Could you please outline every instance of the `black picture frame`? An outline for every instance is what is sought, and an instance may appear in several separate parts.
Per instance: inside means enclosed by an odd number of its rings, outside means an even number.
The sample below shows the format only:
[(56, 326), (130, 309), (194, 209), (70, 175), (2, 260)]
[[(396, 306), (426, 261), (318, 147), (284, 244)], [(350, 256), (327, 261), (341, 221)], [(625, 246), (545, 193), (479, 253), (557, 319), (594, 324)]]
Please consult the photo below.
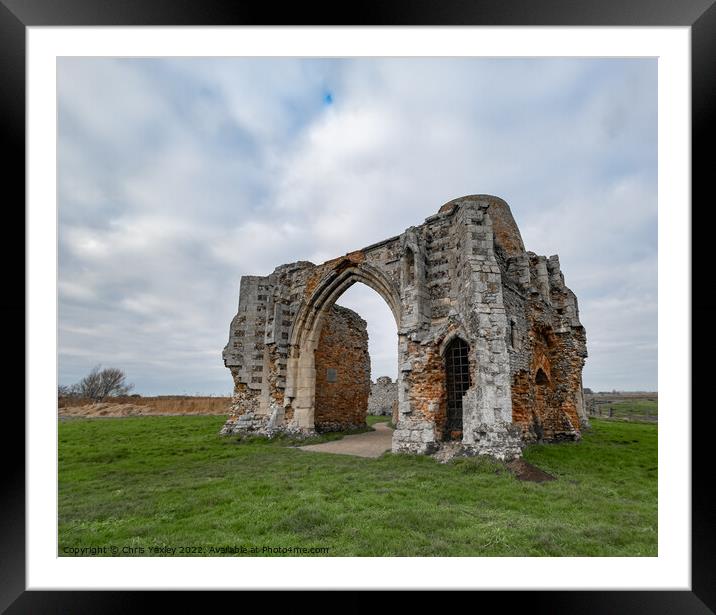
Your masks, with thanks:
[[(611, 0), (599, 2), (583, 0), (474, 0), (397, 0), (350, 6), (353, 16), (346, 17), (344, 4), (292, 3), (279, 8), (270, 3), (211, 0), (178, 1), (174, 0), (0, 0), (0, 119), (5, 153), (9, 153), (2, 168), (6, 225), (25, 229), (24, 209), (18, 205), (25, 202), (25, 54), (26, 28), (33, 26), (238, 25), (363, 25), (686, 26), (691, 28), (692, 138), (692, 203), (703, 203), (701, 211), (716, 201), (709, 153), (716, 136), (710, 112), (716, 108), (716, 7), (713, 0)], [(577, 591), (513, 592), (503, 604), (526, 612), (631, 613), (716, 613), (716, 507), (710, 497), (714, 412), (706, 404), (692, 414), (692, 591)], [(4, 504), (2, 512), (2, 558), (0, 562), (0, 607), (11, 613), (117, 613), (148, 604), (148, 592), (96, 591), (25, 591), (25, 505), (24, 418), (16, 408), (7, 407), (4, 419)], [(7, 323), (25, 322), (25, 279), (16, 263), (19, 248), (6, 239), (5, 274), (18, 290), (7, 294), (2, 308)], [(695, 225), (692, 217), (692, 282), (708, 283), (711, 257), (707, 252), (711, 243), (708, 224)], [(202, 592), (161, 592), (159, 598), (167, 608), (176, 600), (181, 611), (207, 608)], [(698, 363), (697, 347), (711, 347), (708, 327), (699, 328), (698, 344), (693, 344), (692, 382), (708, 383), (710, 365)], [(706, 292), (691, 300), (693, 322), (709, 322), (716, 303)], [(372, 592), (356, 592), (346, 610), (374, 609)], [(321, 610), (320, 602), (304, 594), (296, 600), (308, 601), (313, 609)], [(335, 598), (325, 602), (327, 608), (335, 608)], [(703, 213), (692, 206), (692, 216)], [(12, 438), (20, 447), (7, 446)], [(12, 369), (20, 371), (19, 360)]]

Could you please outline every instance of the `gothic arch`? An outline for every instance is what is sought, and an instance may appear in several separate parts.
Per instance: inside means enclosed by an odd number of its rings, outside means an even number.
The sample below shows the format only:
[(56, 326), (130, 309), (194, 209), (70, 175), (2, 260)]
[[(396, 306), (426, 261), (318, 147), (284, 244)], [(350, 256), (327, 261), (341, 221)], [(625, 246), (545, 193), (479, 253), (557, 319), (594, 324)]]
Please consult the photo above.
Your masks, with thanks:
[(365, 263), (355, 263), (346, 259), (339, 263), (325, 276), (319, 282), (308, 300), (302, 304), (294, 321), (289, 337), (289, 359), (287, 365), (287, 382), (285, 404), (290, 405), (294, 411), (293, 419), (295, 426), (302, 428), (313, 428), (315, 408), (315, 363), (314, 352), (318, 344), (322, 325), (328, 311), (342, 294), (355, 283), (361, 282), (374, 290), (385, 300), (395, 319), (398, 332), (401, 325), (401, 305), (400, 292), (386, 275), (374, 267)]
[(291, 349), (299, 348), (303, 346), (308, 336), (320, 330), (321, 319), (325, 313), (348, 288), (357, 282), (361, 282), (373, 289), (386, 301), (395, 319), (398, 330), (401, 324), (401, 305), (400, 292), (389, 278), (379, 270), (372, 266), (365, 263), (353, 263), (349, 261), (344, 261), (339, 264), (319, 282), (309, 299), (302, 304), (295, 319), (289, 336)]
[(468, 341), (470, 338), (467, 334), (462, 326), (458, 327), (458, 328), (451, 331), (445, 335), (439, 347), (439, 353), (443, 358), (445, 355), (445, 353), (449, 345), (456, 339), (460, 339), (466, 343), (470, 346)]

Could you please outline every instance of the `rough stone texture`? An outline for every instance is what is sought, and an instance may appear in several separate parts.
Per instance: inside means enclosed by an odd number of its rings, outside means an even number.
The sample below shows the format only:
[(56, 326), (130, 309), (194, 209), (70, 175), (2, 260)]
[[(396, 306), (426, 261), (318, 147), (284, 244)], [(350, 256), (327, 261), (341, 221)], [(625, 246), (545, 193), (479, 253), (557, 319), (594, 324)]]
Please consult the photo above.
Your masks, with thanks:
[[(353, 424), (366, 414), (363, 404), (365, 379), (351, 369), (346, 386), (359, 388), (352, 393), (331, 391), (331, 383), (324, 382), (326, 363), (339, 359), (324, 349), (326, 327), (342, 326), (331, 320), (333, 302), (354, 282), (363, 282), (378, 292), (389, 305), (398, 326), (399, 370), (392, 451), (425, 454), (447, 447), (445, 429), (447, 410), (445, 349), (456, 336), (467, 342), (470, 385), (462, 399), (462, 432), (459, 445), (463, 454), (488, 454), (505, 460), (518, 457), (525, 442), (579, 439), (586, 418), (580, 374), (587, 354), (585, 332), (580, 322), (575, 294), (565, 286), (558, 256), (545, 257), (526, 251), (518, 228), (506, 202), (491, 195), (473, 195), (449, 201), (421, 225), (409, 228), (402, 234), (318, 265), (303, 261), (281, 266), (268, 276), (244, 276), (241, 281), (238, 311), (232, 322), (223, 357), (235, 380), (234, 411), (223, 432), (254, 430), (270, 433), (286, 430), (304, 434), (331, 423), (323, 414), (324, 400), (329, 398), (336, 424)], [(364, 363), (356, 346), (346, 355), (347, 363)], [(348, 408), (351, 395), (356, 409)]]
[[(368, 336), (366, 322), (356, 313), (342, 306), (334, 305), (327, 316), (315, 354), (316, 366), (316, 382), (314, 432), (337, 431), (366, 426), (365, 420), (370, 389), (370, 359), (368, 351)], [(222, 434), (246, 432), (255, 432), (271, 435), (282, 430), (280, 414), (287, 415), (279, 404), (283, 397), (279, 392), (270, 396), (268, 403), (262, 404), (261, 395), (271, 392), (271, 388), (264, 387), (262, 381), (253, 381), (254, 387), (240, 381), (240, 373), (235, 367), (232, 371), (235, 383), (231, 414), (221, 431)], [(267, 370), (274, 382), (282, 377), (282, 370), (274, 368)], [(336, 382), (328, 382), (328, 369), (335, 370)], [(268, 353), (270, 361), (273, 354)]]
[(576, 297), (564, 284), (557, 257), (544, 258), (527, 252), (527, 265), (531, 280), (536, 280), (535, 285), (526, 285), (521, 289), (508, 289), (506, 304), (512, 323), (512, 334), (516, 348), (511, 347), (512, 403), (513, 422), (521, 428), (523, 440), (527, 442), (573, 440), (581, 438), (581, 427), (588, 425), (582, 390), (582, 367), (587, 354), (584, 328), (579, 324)]
[(398, 395), (398, 382), (393, 382), (389, 376), (378, 377), (376, 382), (371, 384), (370, 395), (368, 401), (368, 413), (372, 415), (385, 416), (392, 416), (397, 413)]

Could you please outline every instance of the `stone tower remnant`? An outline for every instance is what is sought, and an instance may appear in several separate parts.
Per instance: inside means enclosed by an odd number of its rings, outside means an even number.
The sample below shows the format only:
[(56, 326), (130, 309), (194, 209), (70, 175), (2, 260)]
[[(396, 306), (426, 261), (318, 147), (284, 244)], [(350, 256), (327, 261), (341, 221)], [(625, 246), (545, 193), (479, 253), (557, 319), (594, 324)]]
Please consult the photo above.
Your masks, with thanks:
[(397, 421), (392, 444), (393, 453), (433, 454), (448, 442), (469, 454), (486, 454), (502, 459), (518, 458), (525, 443), (578, 440), (587, 421), (582, 388), (582, 370), (587, 353), (585, 328), (580, 323), (576, 296), (565, 284), (558, 257), (527, 252), (507, 202), (492, 195), (472, 195), (449, 201), (419, 226), (413, 226), (396, 236), (317, 265), (304, 261), (279, 266), (269, 276), (244, 276), (241, 280), (238, 312), (232, 321), (223, 359), (234, 380), (232, 411), (221, 433), (254, 432), (272, 434), (279, 432), (309, 433), (364, 424), (370, 390), (370, 369), (365, 322), (348, 309), (333, 305), (344, 291), (359, 281), (374, 289), (390, 307), (398, 329)]
[(371, 384), (371, 391), (368, 402), (368, 414), (380, 416), (392, 416), (397, 413), (397, 403), (398, 397), (397, 382), (393, 382), (390, 377), (386, 376), (378, 377), (376, 382)]

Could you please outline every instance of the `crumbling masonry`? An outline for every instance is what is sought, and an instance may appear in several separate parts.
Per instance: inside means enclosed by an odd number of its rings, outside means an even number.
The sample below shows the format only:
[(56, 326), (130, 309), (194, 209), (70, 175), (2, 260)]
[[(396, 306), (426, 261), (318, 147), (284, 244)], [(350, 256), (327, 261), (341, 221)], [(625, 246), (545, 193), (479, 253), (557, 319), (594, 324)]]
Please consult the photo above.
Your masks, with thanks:
[(587, 421), (582, 390), (582, 368), (587, 355), (585, 331), (579, 320), (576, 295), (566, 286), (557, 256), (544, 257), (525, 251), (521, 235), (506, 202), (494, 196), (478, 195), (451, 200), (419, 226), (410, 227), (402, 234), (318, 265), (304, 261), (280, 266), (269, 276), (244, 276), (241, 280), (239, 304), (222, 357), (235, 382), (232, 412), (221, 433), (252, 432), (271, 434), (285, 431), (304, 434), (364, 425), (370, 388), (370, 373), (365, 322), (351, 311), (333, 304), (350, 285), (361, 281), (381, 295), (393, 312), (398, 332), (397, 424), (393, 436), (392, 452), (431, 454), (448, 442), (468, 454), (488, 454), (504, 460), (519, 456), (525, 442), (578, 440)]
[(371, 384), (371, 390), (368, 402), (368, 414), (380, 416), (389, 416), (397, 420), (398, 394), (397, 382), (393, 382), (390, 377), (383, 376), (378, 378), (376, 382)]

